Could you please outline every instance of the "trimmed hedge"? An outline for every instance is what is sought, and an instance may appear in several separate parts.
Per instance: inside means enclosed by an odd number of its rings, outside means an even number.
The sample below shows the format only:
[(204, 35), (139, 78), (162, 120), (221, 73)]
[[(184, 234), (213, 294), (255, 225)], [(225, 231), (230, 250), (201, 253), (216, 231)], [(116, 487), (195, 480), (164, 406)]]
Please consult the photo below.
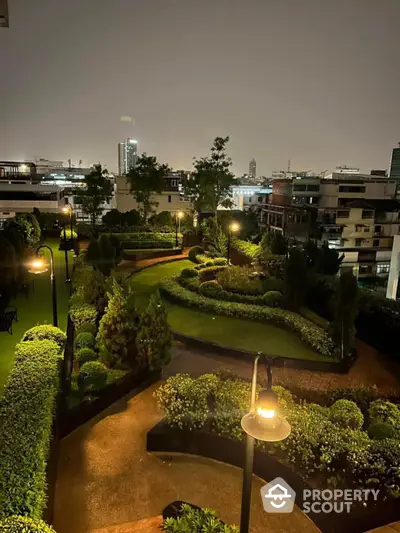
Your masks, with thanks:
[(28, 515), (33, 518), (41, 518), (46, 502), (46, 467), (56, 398), (59, 382), (59, 362), (61, 357), (60, 348), (55, 342), (48, 340), (21, 341), (17, 346), (14, 365), (5, 387), (0, 413), (0, 517), (15, 515)]
[(234, 237), (231, 242), (231, 247), (244, 255), (250, 259), (255, 259), (258, 255), (260, 250), (260, 246), (258, 244), (254, 244), (247, 241), (241, 240)]
[(193, 268), (184, 268), (180, 273), (180, 277), (186, 279), (194, 278), (198, 277), (198, 271)]
[(198, 246), (193, 246), (189, 251), (188, 257), (190, 261), (194, 262), (192, 263), (197, 263), (197, 261), (196, 259), (198, 254), (204, 254), (204, 250), (202, 247)]
[(78, 350), (75, 355), (76, 360), (78, 361), (80, 365), (82, 365), (87, 362), (91, 361), (95, 361), (98, 359), (98, 355), (93, 349), (88, 347), (85, 347)]
[(41, 520), (35, 520), (28, 517), (22, 516), (14, 516), (6, 519), (0, 523), (0, 532), (3, 533), (55, 533), (54, 529)]
[(209, 266), (208, 268), (206, 265), (203, 269), (199, 270), (199, 277), (200, 281), (208, 281), (215, 278), (218, 273), (228, 268), (230, 268), (226, 265), (220, 265), (216, 266)]
[(235, 526), (227, 525), (218, 519), (216, 511), (208, 508), (204, 509), (197, 509), (187, 504), (182, 504), (182, 506), (178, 517), (169, 517), (164, 520), (160, 528), (167, 533), (203, 533), (207, 532), (214, 533), (239, 533), (239, 529)]
[(108, 371), (104, 364), (98, 361), (88, 361), (82, 365), (79, 371), (78, 378), (78, 385), (80, 389), (84, 392), (96, 392), (100, 390), (106, 386), (107, 382)]
[[(115, 237), (120, 241), (122, 248), (127, 250), (140, 249), (159, 249), (163, 248), (167, 249), (174, 248), (176, 243), (176, 236), (175, 232), (168, 232), (164, 233), (156, 232), (138, 232), (136, 233), (120, 233), (104, 234), (106, 235)], [(182, 234), (178, 234), (178, 245), (182, 245)]]
[(295, 313), (277, 308), (273, 308), (230, 302), (226, 302), (215, 300), (202, 296), (187, 289), (181, 286), (176, 276), (162, 281), (161, 288), (162, 292), (168, 297), (179, 304), (219, 315), (230, 316), (271, 323), (290, 330), (298, 334), (301, 339), (315, 350), (323, 355), (331, 357), (335, 355), (335, 347), (333, 341), (324, 330)]
[(66, 334), (61, 330), (57, 327), (50, 325), (39, 325), (41, 326), (36, 326), (26, 331), (21, 341), (46, 340), (50, 340), (55, 342), (61, 348), (65, 347), (66, 339)]
[(78, 351), (84, 348), (94, 348), (95, 344), (95, 338), (93, 334), (88, 332), (80, 332), (76, 337), (74, 343), (74, 349)]
[(83, 324), (90, 323), (94, 323), (97, 318), (97, 310), (95, 306), (91, 304), (77, 304), (71, 306), (69, 312), (70, 316), (75, 328), (80, 329)]

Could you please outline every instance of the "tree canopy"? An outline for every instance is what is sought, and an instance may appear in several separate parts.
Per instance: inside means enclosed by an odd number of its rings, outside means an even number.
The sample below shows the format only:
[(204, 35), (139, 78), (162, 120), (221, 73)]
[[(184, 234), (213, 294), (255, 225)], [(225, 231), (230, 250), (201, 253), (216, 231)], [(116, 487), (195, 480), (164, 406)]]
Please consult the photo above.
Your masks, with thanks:
[(138, 205), (138, 208), (145, 222), (147, 221), (149, 214), (153, 212), (154, 208), (158, 206), (158, 202), (154, 200), (154, 194), (159, 194), (163, 191), (165, 178), (171, 170), (167, 164), (160, 164), (155, 156), (149, 156), (144, 152), (137, 160), (136, 166), (130, 169), (126, 177), (127, 181), (130, 186), (131, 192)]
[(95, 225), (103, 210), (102, 205), (111, 199), (113, 191), (113, 185), (108, 176), (108, 171), (102, 168), (101, 164), (95, 165), (91, 173), (84, 178), (85, 187), (76, 189), (74, 192), (75, 196), (81, 199), (82, 207), (83, 212), (89, 216), (92, 224)]
[(191, 176), (185, 179), (183, 183), (184, 194), (193, 202), (194, 209), (198, 212), (210, 210), (216, 213), (219, 205), (228, 208), (232, 207), (233, 203), (231, 199), (231, 186), (235, 183), (233, 174), (231, 171), (232, 160), (226, 155), (226, 146), (229, 140), (229, 136), (225, 137), (215, 137), (210, 156), (195, 159), (194, 164), (194, 171)]

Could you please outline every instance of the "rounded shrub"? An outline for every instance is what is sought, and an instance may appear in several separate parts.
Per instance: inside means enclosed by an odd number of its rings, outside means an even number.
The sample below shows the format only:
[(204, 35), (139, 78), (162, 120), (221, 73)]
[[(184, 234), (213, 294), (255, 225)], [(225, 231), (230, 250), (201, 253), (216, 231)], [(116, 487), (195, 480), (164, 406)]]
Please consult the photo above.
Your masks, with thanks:
[(93, 348), (95, 345), (95, 339), (93, 334), (88, 332), (80, 332), (76, 337), (74, 343), (74, 347), (76, 351), (78, 351), (84, 348)]
[(3, 533), (55, 533), (54, 529), (41, 520), (38, 520), (23, 516), (12, 516), (0, 522), (0, 532)]
[(198, 276), (198, 271), (193, 268), (186, 268), (181, 271), (180, 276), (182, 278), (193, 278)]
[(216, 266), (228, 265), (227, 264), (227, 259), (223, 258), (219, 257), (221, 258), (216, 258), (213, 260), (213, 264)]
[(371, 420), (382, 422), (385, 422), (396, 427), (400, 429), (400, 411), (397, 405), (389, 401), (383, 400), (376, 400), (371, 403), (369, 409), (369, 416)]
[(283, 296), (279, 291), (267, 291), (262, 297), (263, 301), (267, 306), (272, 307), (278, 307), (282, 304)]
[(364, 421), (363, 415), (361, 411), (357, 405), (353, 401), (342, 399), (335, 402), (330, 408), (330, 419), (332, 423), (336, 424), (341, 427), (356, 430), (361, 429)]
[(43, 325), (39, 326), (36, 326), (26, 331), (23, 337), (22, 341), (43, 340), (49, 340), (53, 341), (58, 344), (61, 348), (65, 345), (66, 339), (66, 334), (60, 329), (54, 326), (50, 325)]
[(212, 260), (208, 261), (205, 262), (205, 267), (210, 267), (214, 266), (214, 261)]
[(198, 262), (196, 260), (197, 255), (202, 254), (204, 254), (204, 251), (202, 247), (198, 246), (195, 246), (191, 248), (188, 255), (188, 259), (194, 263)]
[(76, 332), (76, 335), (79, 335), (81, 333), (90, 333), (94, 336), (95, 336), (97, 332), (97, 328), (95, 323), (93, 323), (88, 322), (80, 325)]
[(201, 284), (199, 288), (199, 293), (207, 297), (214, 298), (218, 299), (218, 297), (222, 290), (223, 290), (216, 280), (212, 280), (210, 281), (206, 281), (202, 283)]
[(81, 366), (82, 365), (90, 361), (95, 361), (98, 359), (98, 355), (92, 348), (88, 347), (83, 347), (76, 352), (75, 357)]
[(94, 323), (97, 318), (97, 310), (95, 306), (91, 304), (82, 304), (70, 306), (70, 316), (73, 323), (76, 328), (79, 329), (83, 323)]
[(371, 439), (378, 440), (382, 440), (388, 438), (392, 438), (395, 433), (394, 427), (389, 424), (385, 422), (381, 422), (372, 422), (368, 429), (368, 434)]
[(106, 366), (102, 363), (98, 361), (88, 361), (82, 365), (79, 371), (78, 378), (78, 385), (80, 389), (84, 392), (95, 392), (100, 390), (105, 387), (107, 382), (107, 378), (108, 372)]

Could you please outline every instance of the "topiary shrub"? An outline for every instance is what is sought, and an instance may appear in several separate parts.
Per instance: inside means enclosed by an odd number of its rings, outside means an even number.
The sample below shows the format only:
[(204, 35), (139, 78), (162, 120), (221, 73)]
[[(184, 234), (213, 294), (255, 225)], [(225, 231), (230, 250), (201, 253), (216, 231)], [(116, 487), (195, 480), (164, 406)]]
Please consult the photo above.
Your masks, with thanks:
[(57, 327), (50, 325), (39, 325), (41, 326), (36, 326), (26, 331), (21, 341), (47, 340), (50, 340), (55, 342), (61, 348), (65, 347), (66, 339), (66, 334), (62, 330)]
[(196, 277), (198, 276), (198, 272), (196, 269), (192, 268), (185, 268), (181, 271), (180, 276), (182, 278), (191, 278)]
[(0, 532), (3, 533), (55, 533), (54, 529), (41, 520), (37, 520), (24, 516), (12, 516), (0, 522)]
[(77, 352), (83, 348), (94, 348), (95, 344), (95, 339), (92, 333), (86, 332), (82, 332), (77, 335), (74, 342), (74, 347)]
[(369, 410), (369, 414), (370, 420), (378, 421), (387, 423), (395, 427), (400, 429), (400, 411), (397, 405), (389, 401), (382, 400), (378, 400), (373, 401), (370, 405)]
[(194, 263), (198, 262), (196, 260), (197, 255), (202, 254), (204, 254), (204, 251), (202, 247), (198, 246), (195, 246), (191, 248), (188, 255), (188, 259)]
[(225, 258), (216, 258), (213, 260), (213, 264), (216, 266), (228, 265), (227, 264), (227, 259)]
[(199, 288), (199, 292), (204, 296), (211, 298), (216, 298), (217, 300), (220, 293), (221, 293), (223, 289), (222, 288), (215, 279), (210, 281), (206, 281), (202, 283), (201, 284)]
[(96, 335), (97, 331), (97, 327), (95, 323), (91, 323), (87, 322), (80, 325), (78, 329), (76, 331), (76, 335), (78, 335), (81, 333), (90, 333), (94, 336)]
[(95, 306), (91, 304), (82, 304), (80, 305), (75, 305), (70, 308), (70, 316), (73, 323), (76, 329), (78, 329), (85, 323), (94, 323), (97, 318), (97, 310)]
[(75, 355), (75, 359), (79, 362), (80, 366), (90, 361), (96, 361), (98, 358), (98, 354), (91, 348), (87, 347), (83, 347), (77, 351)]
[(249, 295), (253, 295), (262, 294), (262, 285), (259, 276), (254, 276), (253, 270), (249, 267), (234, 266), (221, 270), (217, 275), (217, 279), (221, 286), (226, 290), (232, 292)]
[(79, 371), (78, 378), (78, 385), (81, 391), (85, 393), (97, 392), (106, 386), (107, 382), (107, 378), (108, 372), (106, 366), (102, 363), (98, 361), (88, 361), (82, 365)]
[(219, 520), (215, 511), (211, 509), (196, 509), (187, 504), (182, 504), (181, 512), (177, 518), (169, 517), (164, 520), (160, 528), (167, 533), (200, 533), (204, 532), (221, 533), (238, 533), (239, 529), (235, 526), (230, 526), (225, 524), (220, 520)]
[(381, 422), (377, 421), (378, 422), (372, 422), (368, 429), (368, 434), (371, 439), (378, 440), (382, 440), (387, 438), (391, 438), (395, 435), (395, 431), (394, 427), (389, 424), (385, 422)]
[(341, 427), (346, 428), (357, 430), (361, 428), (363, 424), (364, 420), (363, 415), (361, 411), (357, 405), (353, 401), (342, 399), (337, 401), (330, 407), (329, 416), (332, 423), (336, 424)]
[(269, 291), (264, 294), (262, 298), (263, 298), (264, 304), (270, 307), (279, 307), (282, 305), (283, 297), (282, 293), (278, 291)]

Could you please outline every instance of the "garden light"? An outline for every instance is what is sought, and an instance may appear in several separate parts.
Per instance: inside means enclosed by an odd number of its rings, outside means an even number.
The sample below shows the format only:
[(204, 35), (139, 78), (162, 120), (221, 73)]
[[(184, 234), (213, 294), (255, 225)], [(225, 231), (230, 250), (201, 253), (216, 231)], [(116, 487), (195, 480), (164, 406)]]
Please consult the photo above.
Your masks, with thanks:
[(48, 271), (48, 266), (42, 258), (38, 255), (40, 250), (45, 249), (49, 251), (50, 255), (50, 271), (51, 275), (50, 277), (52, 289), (52, 300), (53, 322), (53, 326), (58, 327), (57, 299), (56, 284), (56, 279), (54, 265), (54, 257), (53, 250), (48, 245), (42, 245), (37, 248), (36, 252), (37, 256), (31, 263), (28, 269), (29, 273), (38, 274), (44, 273)]
[(47, 272), (48, 268), (48, 265), (40, 258), (36, 258), (31, 262), (29, 267), (28, 270), (29, 272), (35, 274), (39, 274)]
[(184, 213), (182, 211), (178, 211), (180, 212), (177, 212), (177, 216), (180, 220), (181, 219), (184, 217)]
[(70, 214), (71, 208), (69, 205), (66, 205), (66, 206), (62, 208), (63, 213), (67, 215), (68, 214)]
[(237, 232), (240, 228), (239, 224), (235, 222), (230, 225), (230, 231), (233, 232)]

